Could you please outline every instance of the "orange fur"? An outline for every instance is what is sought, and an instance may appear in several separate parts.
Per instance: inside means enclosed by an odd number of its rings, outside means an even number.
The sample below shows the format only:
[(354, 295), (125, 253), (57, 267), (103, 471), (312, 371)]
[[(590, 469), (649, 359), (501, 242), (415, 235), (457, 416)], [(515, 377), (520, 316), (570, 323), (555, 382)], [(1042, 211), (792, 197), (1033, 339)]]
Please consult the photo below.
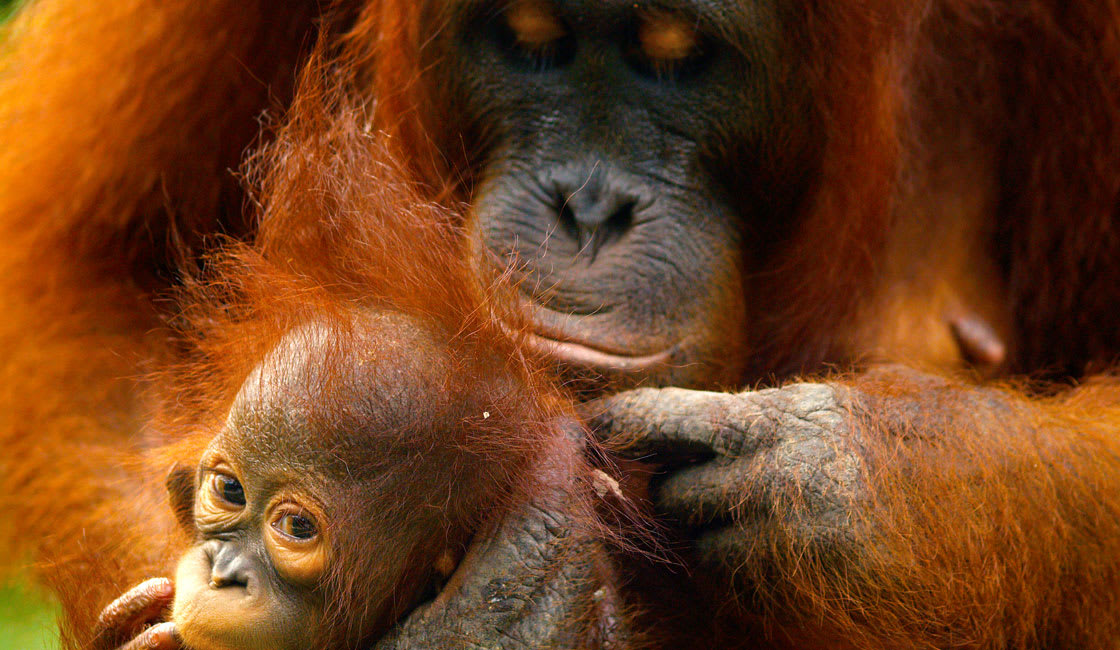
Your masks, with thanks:
[[(870, 517), (891, 534), (870, 547), (860, 575), (834, 575), (813, 555), (786, 558), (767, 593), (814, 643), (846, 639), (853, 647), (1111, 647), (1116, 641), (1118, 530), (1120, 391), (1114, 379), (1087, 379), (1115, 365), (1120, 349), (1120, 238), (1114, 221), (1120, 184), (1120, 11), (1115, 2), (1036, 0), (938, 0), (927, 2), (807, 2), (794, 10), (810, 88), (828, 136), (821, 174), (805, 203), (794, 242), (775, 258), (774, 272), (753, 282), (758, 318), (745, 333), (753, 359), (745, 384), (887, 358), (952, 372), (965, 366), (943, 332), (945, 311), (960, 303), (985, 315), (1007, 339), (1009, 360), (992, 374), (1085, 383), (1074, 389), (1003, 384), (978, 391), (970, 380), (931, 386), (902, 377), (857, 376), (849, 385), (872, 398), (904, 398), (911, 435), (898, 442), (884, 420), (863, 423), (877, 501)], [(287, 83), (318, 7), (135, 0), (96, 6), (71, 0), (43, 0), (20, 15), (7, 42), (0, 88), (0, 282), (6, 314), (0, 323), (0, 438), (6, 451), (2, 487), (22, 520), (7, 548), (81, 569), (80, 558), (103, 554), (144, 575), (166, 555), (151, 543), (172, 524), (155, 516), (157, 493), (134, 494), (135, 474), (104, 475), (103, 470), (153, 444), (146, 372), (177, 363), (184, 341), (161, 328), (169, 309), (155, 297), (172, 282), (178, 249), (206, 249), (208, 234), (252, 232), (230, 173), (255, 134), (258, 111), (288, 105)], [(441, 54), (438, 28), (450, 3), (369, 0), (339, 43), (338, 60), (377, 101), (377, 115), (354, 118), (392, 132), (391, 148), (428, 197), (463, 201), (474, 181), (444, 97), (423, 83), (425, 67)], [(289, 247), (302, 234), (294, 225), (261, 235), (261, 250), (293, 280), (280, 294), (297, 304), (333, 280), (352, 296), (368, 278), (336, 266), (349, 242), (330, 235)], [(359, 149), (317, 171), (345, 185), (359, 174), (383, 175)], [(397, 258), (389, 268), (406, 304), (433, 288)], [(242, 329), (222, 325), (203, 330), (206, 349), (224, 353), (242, 346)], [(84, 573), (85, 610), (123, 587), (121, 573), (103, 583)], [(285, 178), (275, 178), (265, 197), (287, 202)], [(304, 203), (295, 225), (332, 206)], [(299, 137), (329, 133), (329, 123), (311, 121)], [(979, 417), (977, 403), (1007, 417)], [(151, 529), (127, 525), (146, 517)], [(244, 281), (259, 282), (251, 266)]]
[[(315, 352), (318, 382), (304, 388), (315, 400), (300, 411), (328, 433), (305, 446), (309, 454), (322, 446), (320, 462), (342, 462), (355, 483), (334, 487), (352, 501), (332, 525), (331, 566), (323, 582), (328, 618), (323, 647), (352, 647), (400, 617), (410, 595), (444, 546), (457, 544), (545, 489), (531, 471), (535, 466), (556, 465), (549, 482), (569, 475), (576, 485), (566, 504), (582, 534), (606, 541), (611, 535), (596, 522), (590, 499), (590, 471), (561, 422), (575, 423), (572, 410), (540, 368), (544, 365), (519, 344), (518, 322), (501, 287), (489, 288), (468, 270), (462, 250), (464, 236), (442, 208), (423, 201), (386, 151), (383, 136), (367, 132), (363, 112), (309, 83), (303, 86), (299, 115), (252, 161), (253, 197), (262, 214), (255, 245), (233, 243), (208, 258), (207, 269), (180, 290), (176, 334), (181, 357), (150, 377), (144, 414), (150, 431), (142, 445), (121, 448), (116, 440), (91, 441), (86, 461), (120, 473), (110, 478), (93, 467), (62, 472), (96, 494), (63, 516), (67, 524), (103, 536), (101, 547), (57, 538), (45, 549), (43, 572), (63, 603), (68, 647), (90, 647), (94, 617), (114, 593), (146, 577), (169, 574), (190, 538), (175, 527), (163, 497), (160, 476), (174, 465), (197, 466), (202, 450), (224, 425), (234, 397), (252, 370), (292, 332), (309, 323), (330, 329), (330, 343)], [(459, 418), (457, 425), (408, 436), (358, 439), (365, 430), (333, 432), (333, 423), (362, 411), (342, 370), (367, 342), (364, 318), (377, 311), (405, 315), (430, 331), (437, 349), (413, 351), (447, 365), (449, 385), (434, 387), (435, 395), (409, 394), (413, 416), (434, 421)], [(377, 369), (403, 390), (417, 390), (408, 358), (380, 359)], [(49, 468), (26, 457), (24, 469), (44, 494), (64, 496), (75, 488), (43, 483)], [(590, 598), (581, 608), (590, 640), (601, 630)], [(395, 468), (382, 466), (386, 450), (413, 454), (414, 462)], [(398, 565), (404, 567), (398, 584), (387, 587), (382, 579)], [(594, 559), (583, 551), (571, 561), (606, 563), (606, 555)], [(372, 494), (391, 495), (392, 502), (377, 503)]]
[(765, 612), (760, 624), (785, 647), (898, 648), (1111, 648), (1119, 634), (1120, 576), (1112, 560), (1120, 550), (1120, 504), (1114, 489), (1120, 467), (1114, 434), (1120, 409), (1115, 402), (1116, 380), (1098, 380), (1058, 396), (1027, 400), (1013, 384), (981, 388), (888, 366), (855, 378), (835, 378), (850, 390), (855, 425), (838, 444), (862, 460), (861, 480), (867, 488), (847, 525), (854, 541), (844, 546), (856, 555), (839, 559), (797, 525), (813, 519), (798, 494), (786, 492), (741, 497), (748, 504), (765, 503), (776, 518), (774, 527), (759, 526), (750, 511), (741, 515), (754, 539), (756, 558), (727, 570), (755, 589), (737, 611)]
[[(92, 551), (124, 541), (111, 539), (117, 518), (130, 519), (126, 506), (107, 507), (105, 528), (78, 527), (66, 513), (105, 507), (90, 491), (65, 486), (116, 464), (108, 459), (145, 444), (144, 374), (174, 357), (174, 345), (163, 328), (158, 297), (175, 271), (177, 251), (197, 245), (215, 231), (244, 231), (240, 190), (228, 169), (237, 165), (245, 147), (257, 137), (259, 111), (286, 103), (296, 56), (309, 30), (311, 14), (304, 6), (278, 17), (263, 3), (125, 2), (101, 7), (75, 2), (44, 2), (25, 6), (9, 28), (0, 61), (0, 185), (0, 236), (8, 243), (0, 261), (0, 283), (6, 315), (0, 324), (2, 429), (6, 499), (39, 501), (22, 516), (24, 526), (7, 540), (16, 559), (38, 548), (52, 557), (71, 552), (71, 540), (79, 540)], [(106, 479), (106, 488), (121, 489), (120, 504), (132, 503), (131, 486)], [(49, 460), (58, 452), (57, 444), (80, 451), (72, 458)]]

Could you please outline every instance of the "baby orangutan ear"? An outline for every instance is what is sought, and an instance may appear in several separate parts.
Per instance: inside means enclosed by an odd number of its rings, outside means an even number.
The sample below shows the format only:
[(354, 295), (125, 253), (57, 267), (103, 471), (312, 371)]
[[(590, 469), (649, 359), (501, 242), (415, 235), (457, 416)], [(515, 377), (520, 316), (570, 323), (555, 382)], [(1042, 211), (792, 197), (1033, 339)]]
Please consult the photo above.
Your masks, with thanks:
[(165, 485), (168, 492), (171, 508), (180, 526), (187, 532), (193, 535), (195, 531), (193, 511), (194, 507), (195, 473), (192, 468), (176, 463), (170, 470), (165, 481)]

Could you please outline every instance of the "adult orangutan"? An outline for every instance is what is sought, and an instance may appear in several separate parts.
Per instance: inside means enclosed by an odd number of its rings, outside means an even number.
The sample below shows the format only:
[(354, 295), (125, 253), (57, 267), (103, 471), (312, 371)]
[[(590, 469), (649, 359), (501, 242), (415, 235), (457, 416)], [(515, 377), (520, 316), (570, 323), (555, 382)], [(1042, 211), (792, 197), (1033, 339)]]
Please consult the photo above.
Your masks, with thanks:
[[(580, 377), (594, 423), (624, 451), (658, 462), (666, 471), (653, 485), (653, 502), (693, 542), (694, 588), (733, 595), (761, 643), (871, 647), (1111, 647), (1117, 641), (1120, 543), (1120, 382), (1107, 374), (1120, 355), (1120, 234), (1113, 223), (1120, 186), (1120, 7), (1086, 0), (952, 0), (782, 3), (744, 0), (435, 2), (374, 0), (332, 8), (330, 41), (340, 74), (378, 106), (371, 128), (385, 128), (433, 196), (468, 201), (477, 265), (515, 268), (541, 345)], [(31, 5), (13, 28), (0, 100), (0, 200), (5, 252), (4, 397), (7, 438), (49, 431), (127, 444), (144, 423), (130, 378), (138, 366), (163, 364), (175, 347), (150, 333), (162, 306), (150, 297), (175, 280), (169, 242), (184, 240), (202, 251), (213, 231), (247, 232), (226, 169), (252, 140), (256, 113), (289, 97), (284, 83), (319, 9), (301, 4), (133, 2), (97, 7), (58, 0)], [(780, 385), (796, 375), (812, 382), (735, 394), (707, 391)], [(20, 475), (18, 465), (5, 472), (33, 487), (51, 478)]]

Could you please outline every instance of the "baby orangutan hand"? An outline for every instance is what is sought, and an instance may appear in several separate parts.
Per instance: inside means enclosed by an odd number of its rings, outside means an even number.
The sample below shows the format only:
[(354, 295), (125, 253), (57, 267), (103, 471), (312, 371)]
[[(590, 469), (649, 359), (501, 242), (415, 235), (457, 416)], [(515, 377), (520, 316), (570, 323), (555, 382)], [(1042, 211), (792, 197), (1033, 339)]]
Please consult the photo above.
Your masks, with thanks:
[(91, 647), (95, 650), (178, 650), (182, 648), (174, 623), (162, 621), (165, 612), (170, 606), (174, 598), (174, 585), (168, 578), (154, 578), (146, 581), (129, 590), (106, 607), (99, 616), (95, 639)]

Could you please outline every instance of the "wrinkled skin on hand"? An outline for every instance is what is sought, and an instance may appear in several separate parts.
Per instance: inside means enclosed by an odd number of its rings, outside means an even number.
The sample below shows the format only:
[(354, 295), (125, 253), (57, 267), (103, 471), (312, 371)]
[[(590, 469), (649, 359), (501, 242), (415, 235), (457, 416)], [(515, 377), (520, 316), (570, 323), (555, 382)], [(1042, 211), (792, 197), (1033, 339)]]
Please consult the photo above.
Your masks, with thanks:
[[(586, 405), (595, 433), (622, 456), (654, 463), (664, 470), (650, 487), (654, 508), (680, 525), (694, 541), (697, 560), (721, 573), (758, 576), (777, 560), (775, 553), (809, 552), (835, 559), (856, 560), (860, 547), (856, 527), (861, 520), (866, 468), (852, 422), (858, 415), (853, 389), (836, 384), (795, 384), (780, 388), (727, 394), (674, 388), (631, 390)], [(539, 498), (506, 516), (492, 532), (482, 531), (445, 591), (438, 598), (415, 611), (374, 647), (378, 650), (436, 647), (463, 648), (616, 647), (625, 634), (614, 615), (617, 595), (604, 583), (602, 549), (574, 519), (564, 496), (555, 494)], [(588, 631), (588, 603), (599, 610), (590, 614), (602, 624)], [(180, 646), (170, 643), (151, 647), (174, 649)]]
[[(531, 503), (527, 508), (504, 520), (494, 536), (478, 542), (460, 568), (460, 583), (452, 585), (433, 602), (417, 610), (375, 646), (375, 650), (399, 650), (424, 648), (501, 649), (624, 647), (613, 587), (603, 581), (601, 548), (574, 525), (564, 511), (550, 511)], [(597, 621), (589, 630), (588, 619)]]
[(165, 611), (169, 609), (174, 598), (174, 588), (172, 582), (165, 578), (155, 578), (144, 582), (129, 590), (104, 609), (98, 619), (98, 627), (91, 650), (176, 650), (182, 647), (173, 623), (160, 621)]
[(650, 493), (654, 507), (684, 528), (694, 540), (698, 560), (733, 571), (764, 570), (775, 554), (803, 550), (833, 556), (849, 556), (858, 551), (855, 527), (865, 495), (865, 466), (854, 424), (853, 390), (837, 384), (805, 384), (729, 394), (672, 388), (631, 390), (586, 405), (592, 426), (607, 445), (623, 456), (652, 463), (664, 470), (651, 484)]
[(481, 530), (448, 584), (433, 601), (419, 607), (374, 646), (374, 650), (416, 650), (430, 648), (528, 650), (538, 648), (626, 648), (631, 632), (619, 614), (623, 608), (608, 553), (595, 523), (595, 505), (582, 482), (590, 468), (582, 463), (586, 433), (579, 425), (565, 429), (566, 441), (535, 470), (538, 488), (533, 498), (508, 513), (490, 529)]

